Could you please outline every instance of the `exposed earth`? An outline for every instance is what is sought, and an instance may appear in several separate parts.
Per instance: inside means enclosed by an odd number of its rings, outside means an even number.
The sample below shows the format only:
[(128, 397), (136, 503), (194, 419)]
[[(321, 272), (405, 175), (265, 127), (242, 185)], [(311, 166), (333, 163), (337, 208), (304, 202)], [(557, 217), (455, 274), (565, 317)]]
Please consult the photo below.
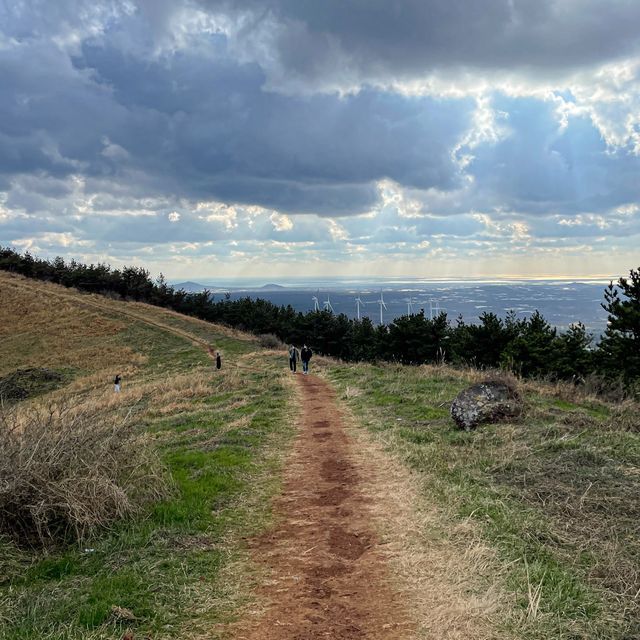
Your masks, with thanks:
[(277, 526), (253, 542), (252, 549), (256, 561), (268, 568), (269, 577), (258, 596), (267, 603), (265, 609), (244, 620), (232, 635), (239, 640), (280, 640), (345, 639), (400, 640), (408, 636), (413, 626), (399, 593), (395, 590), (373, 526), (368, 501), (363, 491), (362, 466), (352, 459), (353, 443), (347, 435), (331, 387), (319, 377), (298, 375), (302, 409), (298, 436), (286, 468), (283, 490), (275, 505)]

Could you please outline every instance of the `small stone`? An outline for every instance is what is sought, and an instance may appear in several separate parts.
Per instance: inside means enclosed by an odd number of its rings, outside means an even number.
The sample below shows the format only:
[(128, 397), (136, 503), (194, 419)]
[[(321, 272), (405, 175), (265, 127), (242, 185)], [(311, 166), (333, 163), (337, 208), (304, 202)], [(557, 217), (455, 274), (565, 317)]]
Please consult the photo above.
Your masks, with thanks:
[(112, 605), (111, 610), (111, 616), (114, 620), (118, 621), (122, 621), (133, 622), (137, 619), (133, 612), (126, 608), (115, 605)]

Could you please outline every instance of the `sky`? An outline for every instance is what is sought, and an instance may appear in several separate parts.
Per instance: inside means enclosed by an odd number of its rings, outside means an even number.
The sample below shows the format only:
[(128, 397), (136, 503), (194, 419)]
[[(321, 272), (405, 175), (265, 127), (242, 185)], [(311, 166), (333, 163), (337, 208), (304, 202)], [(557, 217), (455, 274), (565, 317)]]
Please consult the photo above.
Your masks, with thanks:
[(140, 265), (171, 278), (334, 276), (494, 277), (619, 276), (640, 265), (640, 3), (636, 0), (97, 0), (0, 0), (0, 244), (46, 257), (59, 255), (84, 261)]

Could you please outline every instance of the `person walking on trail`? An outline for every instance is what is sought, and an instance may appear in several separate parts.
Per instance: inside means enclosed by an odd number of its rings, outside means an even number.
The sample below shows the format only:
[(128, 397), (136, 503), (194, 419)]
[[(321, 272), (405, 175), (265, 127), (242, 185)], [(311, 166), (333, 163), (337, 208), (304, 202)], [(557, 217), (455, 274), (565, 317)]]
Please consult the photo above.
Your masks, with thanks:
[(297, 370), (297, 361), (299, 360), (299, 356), (297, 348), (292, 344), (289, 348), (289, 358), (290, 370), (295, 374)]
[(121, 378), (120, 374), (116, 374), (115, 378), (114, 379), (114, 392), (119, 393), (121, 389)]
[(221, 356), (219, 351), (216, 351), (216, 356), (215, 360), (216, 364), (216, 369), (219, 370), (221, 369), (222, 362), (221, 361)]
[(309, 349), (305, 343), (301, 351), (300, 358), (302, 362), (303, 370), (303, 374), (308, 374), (309, 362), (312, 356), (312, 352), (310, 348)]

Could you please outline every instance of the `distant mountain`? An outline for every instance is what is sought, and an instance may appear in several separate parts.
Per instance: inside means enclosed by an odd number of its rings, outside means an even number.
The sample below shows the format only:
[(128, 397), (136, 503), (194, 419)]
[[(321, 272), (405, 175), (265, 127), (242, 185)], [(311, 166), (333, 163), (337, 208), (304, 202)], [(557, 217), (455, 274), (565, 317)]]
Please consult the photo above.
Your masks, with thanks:
[(198, 292), (202, 291), (208, 287), (199, 283), (194, 282), (190, 281), (185, 281), (187, 282), (178, 283), (173, 286), (176, 291), (182, 289), (187, 292), (191, 293), (192, 292)]
[(276, 284), (266, 284), (261, 287), (261, 289), (268, 290), (278, 290), (287, 289), (284, 286)]

